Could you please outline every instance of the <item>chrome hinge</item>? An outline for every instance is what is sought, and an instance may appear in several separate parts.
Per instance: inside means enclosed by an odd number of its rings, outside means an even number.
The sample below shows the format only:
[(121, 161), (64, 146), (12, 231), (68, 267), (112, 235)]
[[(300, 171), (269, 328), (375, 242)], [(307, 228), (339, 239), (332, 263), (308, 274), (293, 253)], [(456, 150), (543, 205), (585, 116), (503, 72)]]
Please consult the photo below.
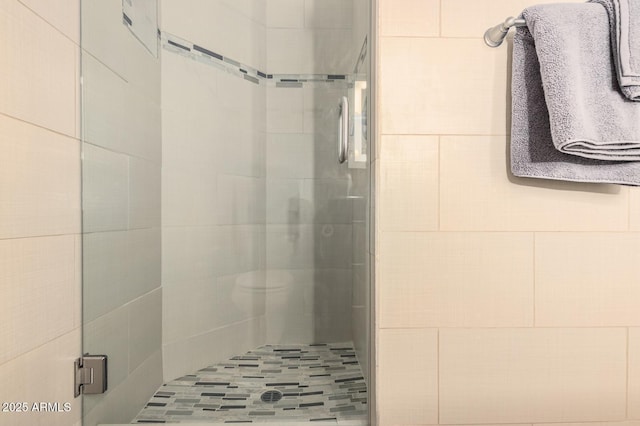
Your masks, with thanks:
[(74, 396), (77, 397), (81, 394), (99, 394), (104, 393), (107, 389), (107, 355), (88, 355), (88, 354), (74, 361)]

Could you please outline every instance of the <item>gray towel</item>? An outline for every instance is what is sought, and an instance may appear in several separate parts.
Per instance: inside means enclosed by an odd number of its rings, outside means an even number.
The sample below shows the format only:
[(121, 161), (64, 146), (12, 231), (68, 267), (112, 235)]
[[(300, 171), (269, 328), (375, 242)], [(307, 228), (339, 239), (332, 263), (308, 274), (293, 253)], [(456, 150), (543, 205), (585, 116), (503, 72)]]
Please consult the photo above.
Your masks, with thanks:
[[(627, 160), (640, 160), (640, 104), (627, 100), (618, 90), (610, 51), (608, 21), (605, 9), (598, 4), (552, 4), (530, 7), (523, 12), (528, 27), (518, 28), (513, 39), (511, 169), (515, 176), (587, 182), (614, 183), (640, 185), (640, 163)], [(628, 161), (611, 161), (620, 159)]]
[(635, 101), (640, 101), (640, 0), (590, 0), (604, 6), (608, 13), (609, 17), (611, 40), (618, 81), (621, 90), (626, 97)]

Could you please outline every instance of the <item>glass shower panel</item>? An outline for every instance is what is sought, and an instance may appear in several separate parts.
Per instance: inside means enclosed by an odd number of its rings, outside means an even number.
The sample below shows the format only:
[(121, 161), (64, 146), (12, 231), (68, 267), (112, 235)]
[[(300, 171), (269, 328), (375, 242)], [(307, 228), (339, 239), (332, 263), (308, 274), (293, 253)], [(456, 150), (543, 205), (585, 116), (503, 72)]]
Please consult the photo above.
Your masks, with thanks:
[[(369, 343), (369, 218), (370, 157), (367, 130), (369, 110), (369, 6), (366, 0), (321, 1), (296, 0), (288, 7), (266, 0), (163, 0), (82, 0), (83, 143), (83, 352), (108, 355), (108, 392), (103, 395), (84, 395), (84, 425), (153, 421), (223, 422), (229, 420), (306, 421), (330, 417), (366, 422)], [(339, 101), (344, 95), (350, 100), (349, 155), (344, 165), (337, 162)]]

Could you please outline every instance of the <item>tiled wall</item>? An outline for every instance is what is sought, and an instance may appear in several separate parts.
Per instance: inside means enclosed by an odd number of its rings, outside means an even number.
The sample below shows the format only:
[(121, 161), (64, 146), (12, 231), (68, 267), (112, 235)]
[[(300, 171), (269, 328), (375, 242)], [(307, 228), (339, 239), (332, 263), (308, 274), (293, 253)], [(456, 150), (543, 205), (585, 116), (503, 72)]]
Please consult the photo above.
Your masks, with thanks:
[[(162, 181), (162, 239), (163, 333), (164, 377), (168, 381), (234, 355), (243, 353), (265, 343), (265, 295), (256, 289), (265, 285), (265, 199), (266, 91), (264, 82), (257, 84), (219, 68), (184, 55), (184, 49), (162, 50), (162, 128), (163, 144)], [(223, 56), (264, 71), (266, 54), (264, 1), (239, 2), (232, 0), (163, 0), (161, 4), (162, 30)]]
[[(302, 343), (335, 342), (353, 340), (351, 327), (353, 208), (352, 201), (348, 197), (352, 184), (347, 164), (339, 165), (336, 160), (337, 106), (341, 97), (347, 95), (346, 85), (337, 80), (333, 83), (304, 83), (293, 87), (271, 86), (267, 88), (267, 147), (266, 151), (267, 195), (267, 269), (291, 274), (289, 302), (282, 306), (268, 312), (268, 318), (281, 317), (280, 321), (267, 321), (267, 341), (271, 343)], [(353, 48), (353, 0), (268, 0), (266, 9), (267, 25), (267, 68), (269, 73), (298, 74), (351, 74), (361, 47)]]
[(640, 420), (640, 343), (640, 274), (637, 267), (640, 254), (640, 192), (636, 188), (521, 179), (510, 176), (507, 158), (510, 123), (510, 47), (488, 48), (482, 41), (483, 31), (539, 0), (380, 0), (379, 19), (379, 153), (376, 163), (378, 190), (377, 258), (378, 410), (380, 425), (459, 424), (623, 423)]
[(80, 350), (80, 141), (78, 113), (79, 1), (69, 1), (1, 0), (0, 5), (0, 154), (0, 382), (0, 402), (15, 402), (48, 402), (71, 403), (70, 413), (0, 413), (0, 423), (15, 425), (80, 425), (80, 400), (73, 397), (72, 365)]
[(83, 167), (83, 352), (109, 355), (108, 381), (109, 389), (105, 395), (85, 395), (85, 425), (90, 426), (101, 422), (115, 423), (130, 421), (155, 389), (162, 383), (161, 320), (162, 310), (160, 224), (160, 172), (161, 150), (160, 119), (160, 61), (141, 44), (123, 23), (122, 3), (118, 1), (82, 1), (82, 46), (84, 162)]

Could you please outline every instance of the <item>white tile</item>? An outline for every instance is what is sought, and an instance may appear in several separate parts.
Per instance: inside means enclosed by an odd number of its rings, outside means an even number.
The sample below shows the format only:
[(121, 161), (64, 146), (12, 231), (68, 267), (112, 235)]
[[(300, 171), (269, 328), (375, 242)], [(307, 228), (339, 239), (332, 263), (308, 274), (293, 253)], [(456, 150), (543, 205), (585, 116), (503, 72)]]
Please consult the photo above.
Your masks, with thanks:
[[(113, 392), (116, 387), (126, 379), (129, 373), (129, 341), (128, 337), (129, 333), (128, 323), (129, 319), (129, 308), (126, 306), (122, 306), (90, 322), (84, 324), (83, 331), (83, 351), (87, 353), (96, 354), (106, 354), (108, 357), (108, 363), (107, 378), (109, 386), (109, 391)], [(88, 412), (99, 402), (99, 398), (88, 398), (86, 401)]]
[(224, 225), (218, 227), (217, 248), (217, 252), (220, 260), (219, 269), (219, 276), (233, 275), (238, 273), (262, 269), (265, 263), (265, 225)]
[[(82, 48), (88, 52), (123, 78), (126, 78), (126, 51), (124, 47), (135, 40), (133, 36), (122, 22), (122, 4), (118, 2), (90, 2), (82, 5), (81, 9), (82, 35)], [(115, 50), (113, 45), (123, 47)]]
[(267, 111), (267, 132), (272, 133), (303, 133), (303, 107), (304, 103), (303, 90), (296, 88), (284, 88), (270, 87), (267, 91), (267, 101), (266, 105)]
[(22, 401), (29, 402), (29, 409), (36, 402), (57, 402), (61, 405), (67, 402), (71, 404), (70, 411), (65, 413), (38, 412), (32, 411), (25, 413), (2, 413), (3, 424), (19, 426), (46, 425), (57, 426), (66, 426), (76, 423), (80, 418), (82, 411), (81, 398), (74, 398), (73, 391), (73, 376), (70, 372), (74, 361), (82, 352), (80, 330), (76, 329), (28, 353), (13, 360), (0, 365), (0, 401), (15, 402)]
[(393, 36), (436, 37), (439, 35), (440, 25), (440, 0), (381, 0), (380, 5), (380, 34), (382, 37)]
[(383, 134), (507, 134), (507, 115), (508, 54), (507, 49), (497, 49), (483, 48), (481, 40), (402, 37), (382, 37), (380, 44), (380, 126)]
[(220, 231), (215, 226), (201, 226), (199, 227), (163, 227), (162, 232), (162, 280), (164, 285), (216, 276), (219, 262), (219, 252), (222, 248), (220, 237)]
[(439, 177), (439, 140), (437, 136), (383, 136), (380, 162), (381, 172), (380, 180), (378, 184), (380, 189), (379, 214), (380, 230), (397, 231), (420, 231), (437, 230), (439, 226), (439, 198), (440, 194)]
[(349, 181), (340, 179), (267, 179), (267, 223), (276, 224), (300, 224), (321, 223), (351, 223), (353, 200), (348, 198)]
[(533, 235), (524, 233), (490, 233), (384, 232), (379, 235), (379, 318), (382, 327), (478, 327), (533, 326)]
[(266, 9), (266, 19), (268, 28), (304, 28), (304, 0), (267, 0)]
[(0, 364), (10, 360), (72, 330), (75, 322), (75, 309), (70, 306), (69, 301), (74, 301), (76, 282), (75, 239), (73, 235), (49, 237), (0, 240), (0, 292), (3, 296), (0, 300), (0, 340), (5, 343), (0, 347)]
[(109, 424), (130, 422), (162, 384), (162, 353), (158, 351), (150, 357), (122, 383), (106, 395), (83, 395), (85, 401), (91, 399), (96, 401), (92, 410), (84, 410), (83, 425)]
[(217, 224), (217, 177), (215, 173), (205, 172), (181, 167), (176, 169), (166, 167), (162, 170), (162, 226), (200, 226)]
[(8, 117), (0, 115), (0, 155), (2, 162), (0, 169), (0, 192), (4, 201), (0, 205), (0, 238), (7, 238), (56, 234), (78, 233), (80, 228), (80, 145), (78, 141)]
[(117, 232), (88, 233), (83, 236), (83, 286), (84, 322), (90, 321), (152, 290), (160, 285), (160, 230), (156, 228)]
[(28, 7), (49, 23), (68, 37), (76, 44), (80, 45), (80, 0), (74, 0), (70, 1), (66, 0), (18, 0)]
[(635, 266), (640, 262), (640, 234), (636, 233), (541, 233), (536, 235), (535, 275), (536, 279), (536, 326), (572, 326), (640, 326), (640, 317), (637, 307), (640, 302), (640, 290), (637, 285), (640, 279), (640, 274)]
[(110, 151), (85, 143), (83, 149), (83, 228), (85, 232), (120, 230), (128, 229), (129, 200), (129, 160), (127, 156)]
[(161, 219), (161, 171), (159, 166), (147, 161), (135, 157), (129, 158), (129, 228), (140, 228), (159, 227)]
[(128, 373), (132, 373), (137, 368), (146, 360), (155, 353), (161, 350), (162, 342), (162, 289), (159, 288), (151, 292), (134, 301), (128, 305)]
[(551, 328), (529, 329), (499, 329), (440, 329), (439, 371), (440, 395), (440, 423), (449, 424), (563, 422), (624, 420), (626, 408), (626, 330), (613, 328), (555, 329)]
[(628, 411), (628, 418), (640, 420), (640, 337), (640, 328), (628, 328), (629, 361), (628, 374), (629, 379), (627, 403)]
[[(265, 26), (253, 20), (226, 2), (212, 2), (208, 0), (163, 0), (161, 4), (162, 28), (170, 33), (174, 34), (228, 57), (259, 69), (265, 66), (266, 52), (264, 42), (265, 38)], [(211, 17), (216, 17), (216, 25), (211, 25)]]
[(218, 198), (217, 203), (217, 219), (219, 224), (251, 224), (264, 223), (265, 219), (265, 199), (266, 195), (264, 179), (240, 176), (226, 175), (220, 174), (217, 180), (218, 187), (217, 194)]
[[(163, 345), (163, 355), (164, 379), (168, 381), (226, 359), (232, 356), (243, 353), (264, 344), (264, 320), (260, 318), (256, 318), (223, 327), (201, 335)], [(219, 345), (221, 341), (226, 342), (226, 345)]]
[(313, 225), (267, 225), (267, 264), (270, 269), (297, 269), (320, 268), (341, 268), (348, 269), (351, 265), (352, 255), (351, 251), (352, 231), (351, 225), (335, 224)]
[(381, 329), (379, 333), (377, 369), (379, 384), (377, 399), (380, 425), (417, 424), (438, 424), (438, 331), (434, 329)]
[(304, 0), (305, 16), (305, 28), (312, 28), (351, 29), (354, 18), (353, 11), (353, 0)]
[(77, 45), (26, 7), (17, 1), (5, 1), (0, 12), (0, 49), (3, 53), (0, 58), (0, 112), (70, 136), (75, 135), (76, 119), (75, 103), (76, 95), (76, 53)]
[(267, 162), (266, 167), (268, 178), (294, 178), (298, 179), (311, 178), (315, 177), (316, 167), (316, 159), (315, 152), (316, 146), (313, 135), (307, 134), (269, 134), (267, 137)]
[(508, 171), (507, 146), (506, 138), (501, 136), (442, 136), (440, 144), (440, 183), (440, 224), (442, 230), (472, 231), (619, 231), (628, 229), (628, 188), (617, 185), (588, 184), (512, 177)]

